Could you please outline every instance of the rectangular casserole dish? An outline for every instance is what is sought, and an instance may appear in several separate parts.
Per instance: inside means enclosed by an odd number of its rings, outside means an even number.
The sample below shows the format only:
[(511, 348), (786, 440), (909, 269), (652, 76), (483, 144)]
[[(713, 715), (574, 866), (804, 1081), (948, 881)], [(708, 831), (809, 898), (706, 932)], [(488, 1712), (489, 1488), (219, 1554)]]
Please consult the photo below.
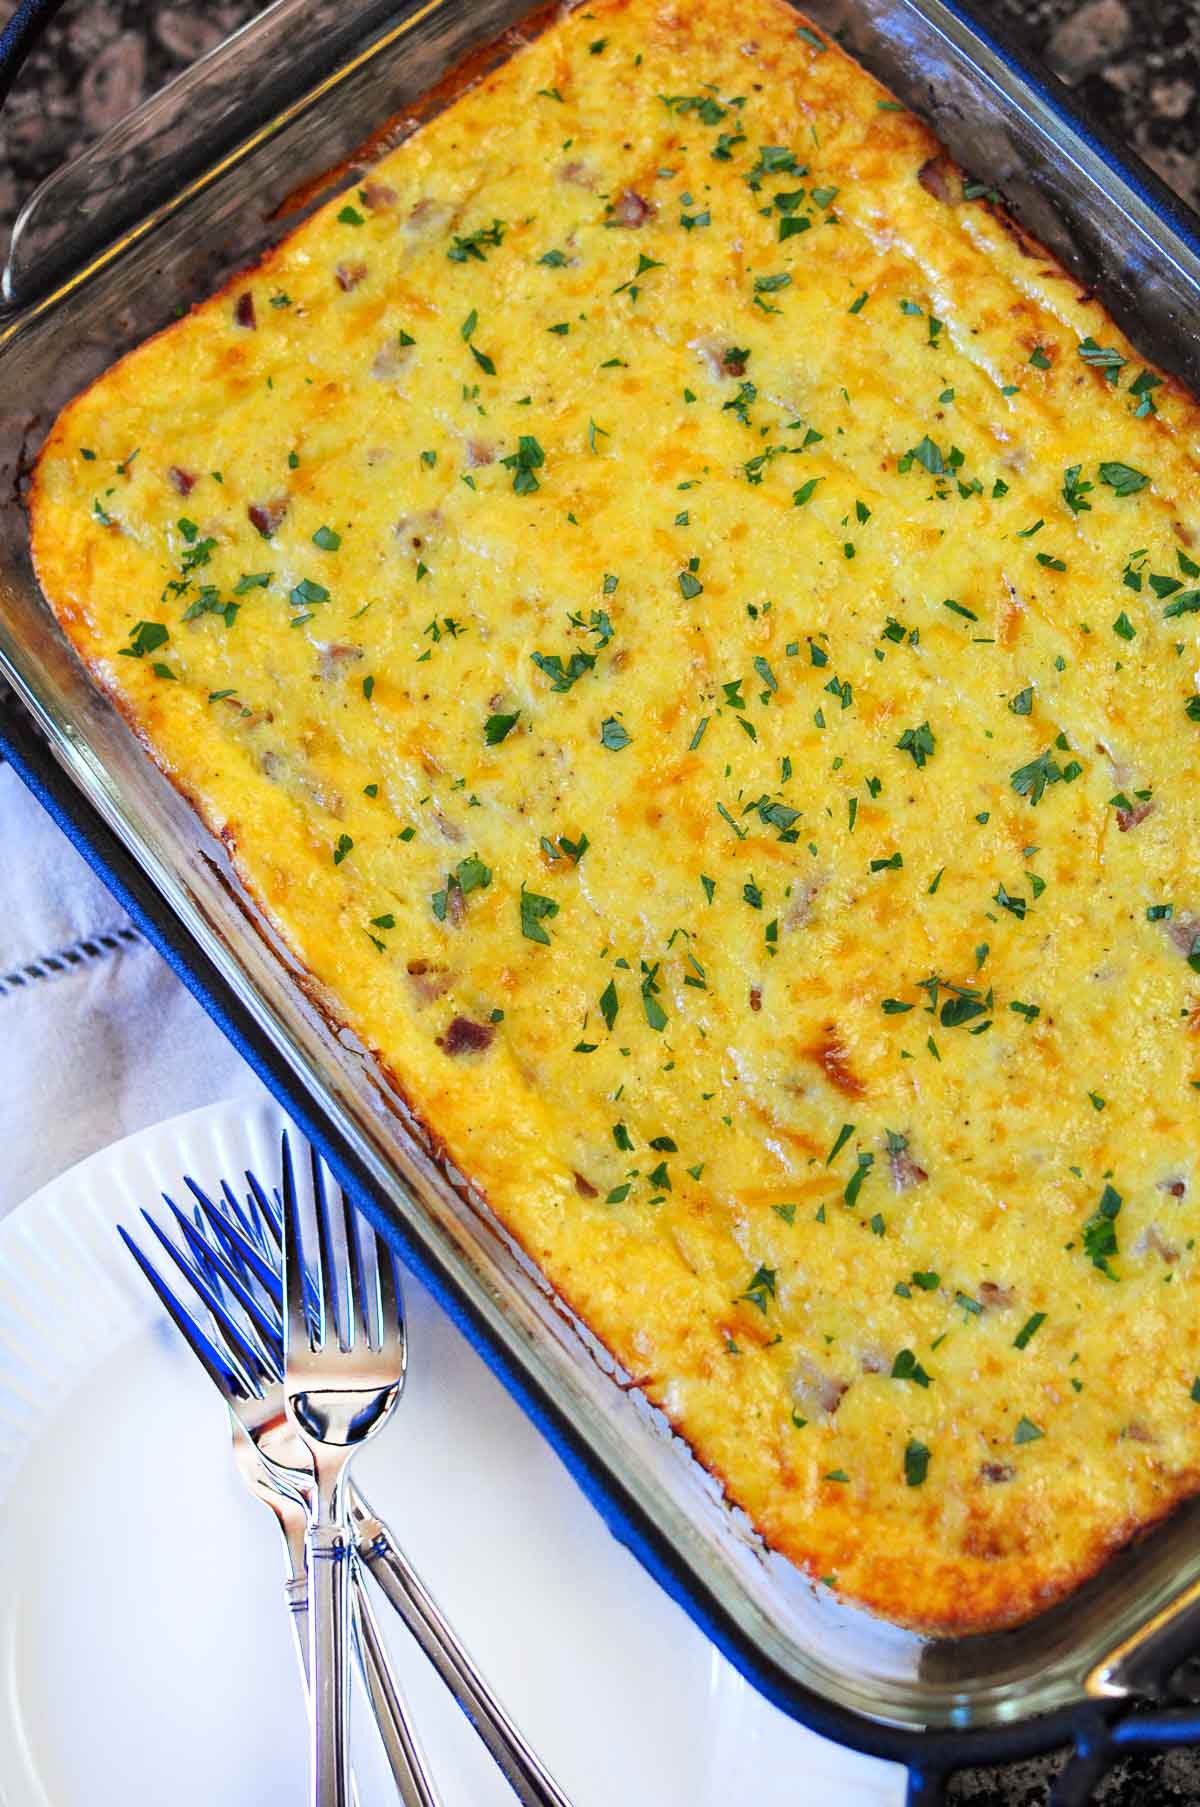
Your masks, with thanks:
[[(745, 1670), (786, 1708), (825, 1730), (884, 1754), (910, 1755), (904, 1732), (927, 1727), (1013, 1727), (991, 1750), (1050, 1740), (1111, 1648), (1197, 1576), (1193, 1509), (1120, 1559), (1064, 1607), (1011, 1634), (928, 1643), (839, 1605), (762, 1547), (636, 1392), (613, 1385), (612, 1363), (548, 1294), (544, 1283), (460, 1184), (433, 1165), (361, 1051), (333, 1033), (238, 890), (221, 853), (84, 677), (55, 630), (30, 571), (17, 480), (55, 410), (94, 374), (286, 229), (306, 193), (329, 192), (323, 172), (352, 158), (364, 126), (399, 118), (468, 54), (484, 66), (494, 40), (523, 10), (497, 4), (466, 15), (446, 0), (386, 17), (371, 8), (337, 39), (341, 63), (310, 92), (320, 10), (283, 2), (104, 147), (51, 182), (21, 220), (8, 279), (11, 304), (0, 347), (6, 394), (0, 534), (0, 657), (77, 789), (137, 860), (182, 928), (185, 967), (199, 948), (252, 1023), (264, 1062), (334, 1143), (408, 1252), (466, 1312), (510, 1381), (549, 1416), (557, 1440), (629, 1537)], [(1070, 128), (1052, 101), (964, 22), (936, 4), (816, 7), (817, 17), (934, 125), (968, 171), (1006, 191), (1017, 213), (1105, 302), (1148, 353), (1195, 386), (1200, 374), (1184, 322), (1200, 291), (1200, 257), (1182, 222), (1171, 223), (1149, 192), (1117, 174), (1098, 145)], [(198, 116), (211, 109), (213, 141), (163, 159), (163, 148)], [(302, 24), (310, 34), (281, 78), (279, 47)]]

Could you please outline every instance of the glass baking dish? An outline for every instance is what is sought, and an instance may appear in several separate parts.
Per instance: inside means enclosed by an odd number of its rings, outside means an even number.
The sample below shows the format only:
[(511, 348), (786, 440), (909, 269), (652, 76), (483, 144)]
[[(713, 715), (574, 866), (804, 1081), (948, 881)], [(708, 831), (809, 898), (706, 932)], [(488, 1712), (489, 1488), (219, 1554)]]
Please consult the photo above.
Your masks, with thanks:
[[(243, 1040), (393, 1234), (541, 1424), (614, 1528), (749, 1677), (783, 1708), (822, 1731), (880, 1755), (943, 1767), (1050, 1746), (1071, 1729), (1081, 1702), (1121, 1699), (1151, 1668), (1113, 1667), (1112, 1652), (1200, 1582), (1200, 1501), (1120, 1555), (1064, 1605), (1013, 1632), (955, 1640), (924, 1640), (848, 1608), (767, 1549), (677, 1437), (555, 1296), (459, 1176), (442, 1168), (361, 1047), (331, 1026), (236, 881), (223, 854), (76, 662), (43, 602), (30, 565), (20, 475), (60, 406), (95, 374), (281, 235), (329, 188), (353, 180), (365, 132), (377, 148), (397, 141), (464, 58), (475, 73), (538, 27), (526, 0), (454, 0), (347, 7), (282, 0), (37, 191), (17, 225), (0, 314), (0, 669), (24, 701), (54, 755), (50, 790), (96, 849), (120, 846), (150, 882), (184, 968), (209, 976), (207, 995), (244, 1023)], [(1016, 217), (1104, 300), (1148, 356), (1200, 388), (1200, 247), (1185, 212), (1064, 113), (1059, 100), (966, 18), (936, 0), (813, 0), (807, 9), (932, 124), (970, 174), (1005, 191)]]

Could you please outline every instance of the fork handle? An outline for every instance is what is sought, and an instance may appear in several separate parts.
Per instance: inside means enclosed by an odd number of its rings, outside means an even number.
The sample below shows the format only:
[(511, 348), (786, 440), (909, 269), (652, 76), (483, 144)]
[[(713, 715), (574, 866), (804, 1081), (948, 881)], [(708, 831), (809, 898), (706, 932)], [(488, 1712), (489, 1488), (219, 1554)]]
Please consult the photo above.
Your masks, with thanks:
[[(402, 1807), (441, 1807), (421, 1753), (415, 1742), (405, 1703), (400, 1697), (365, 1586), (360, 1565), (354, 1560), (351, 1577), (351, 1616), (355, 1653)], [(306, 1701), (309, 1695), (308, 1582), (306, 1567), (306, 1511), (298, 1502), (293, 1504), (280, 1494), (273, 1494), (271, 1503), (279, 1523), (287, 1555), (285, 1598), (290, 1614)], [(353, 1770), (351, 1774), (351, 1807), (362, 1807)]]
[(351, 1485), (349, 1503), (359, 1555), (471, 1723), (523, 1807), (572, 1807), (489, 1687), (427, 1589), (393, 1539), (386, 1525), (375, 1515), (361, 1494)]
[(382, 1741), (402, 1807), (441, 1807), (398, 1693), (362, 1576), (355, 1563), (351, 1611), (356, 1650)]
[(312, 1705), (311, 1722), (310, 1807), (349, 1807), (350, 1793), (348, 1721), (349, 1717), (348, 1662), (351, 1545), (346, 1529), (335, 1519), (310, 1522), (306, 1542), (309, 1583), (309, 1669)]

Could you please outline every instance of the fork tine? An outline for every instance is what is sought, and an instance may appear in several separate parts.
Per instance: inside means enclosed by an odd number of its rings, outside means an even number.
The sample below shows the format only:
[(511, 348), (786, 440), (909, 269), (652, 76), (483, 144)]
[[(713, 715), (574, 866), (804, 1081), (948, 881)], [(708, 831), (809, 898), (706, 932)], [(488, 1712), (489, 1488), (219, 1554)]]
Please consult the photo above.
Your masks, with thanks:
[[(289, 1349), (303, 1341), (311, 1348), (313, 1338), (305, 1307), (303, 1272), (303, 1244), (290, 1143), (284, 1130), (281, 1155), (283, 1215), (283, 1257), (285, 1304), (284, 1323), (285, 1363)], [(318, 1297), (316, 1329), (323, 1341), (324, 1328), (320, 1311), (321, 1302)]]
[(117, 1225), (118, 1232), (130, 1253), (167, 1312), (210, 1377), (223, 1392), (245, 1398), (257, 1396), (260, 1390), (231, 1358), (229, 1352), (208, 1336), (123, 1225)]
[(316, 1149), (311, 1144), (309, 1150), (320, 1263), (320, 1284), (323, 1302), (323, 1319), (327, 1335), (336, 1336), (340, 1348), (347, 1350), (353, 1345), (354, 1331), (347, 1295), (349, 1275), (339, 1269), (334, 1238), (334, 1227), (322, 1164)]
[[(195, 1202), (191, 1218), (208, 1244), (212, 1242), (211, 1234), (205, 1227), (204, 1218), (219, 1209), (194, 1179), (185, 1175), (182, 1180)], [(244, 1277), (248, 1277), (248, 1271), (241, 1255), (240, 1249), (220, 1238), (223, 1251), (231, 1263)], [(237, 1221), (241, 1226), (241, 1214), (237, 1213)]]
[(156, 1239), (205, 1305), (220, 1328), (227, 1347), (240, 1363), (245, 1374), (257, 1388), (260, 1377), (270, 1372), (269, 1357), (257, 1340), (251, 1340), (234, 1319), (203, 1267), (188, 1258), (178, 1247), (148, 1211), (143, 1209), (141, 1215)]
[(281, 1299), (281, 1289), (278, 1271), (262, 1255), (247, 1231), (237, 1222), (231, 1220), (221, 1208), (206, 1198), (200, 1207), (203, 1220), (215, 1235), (230, 1261), (246, 1269), (278, 1306)]
[(370, 1348), (376, 1347), (375, 1328), (372, 1315), (373, 1291), (364, 1260), (363, 1238), (371, 1235), (370, 1229), (359, 1213), (349, 1202), (343, 1189), (337, 1187), (345, 1222), (349, 1272), (348, 1276), (352, 1318), (355, 1322), (355, 1334), (360, 1328)]
[[(251, 1235), (262, 1255), (269, 1257), (278, 1258), (278, 1238), (272, 1218), (270, 1232), (260, 1201), (261, 1189), (255, 1179), (254, 1185), (244, 1198), (244, 1215), (249, 1221)], [(225, 1198), (235, 1208), (237, 1201), (233, 1189), (228, 1180), (222, 1180), (222, 1187)], [(255, 1177), (247, 1172), (246, 1178), (252, 1181)]]
[(278, 1311), (266, 1309), (223, 1253), (195, 1228), (167, 1195), (163, 1193), (164, 1201), (170, 1209), (190, 1250), (198, 1263), (213, 1270), (215, 1277), (213, 1291), (217, 1290), (216, 1279), (231, 1292), (256, 1329), (269, 1356), (282, 1359), (281, 1326)]
[(399, 1277), (395, 1256), (389, 1244), (371, 1231), (375, 1247), (378, 1276), (378, 1293), (380, 1309), (380, 1351), (404, 1350), (403, 1311)]
[(264, 1227), (275, 1242), (277, 1246), (281, 1246), (282, 1230), (282, 1215), (278, 1191), (270, 1195), (253, 1172), (246, 1169), (244, 1177), (252, 1192), (255, 1204), (262, 1219)]
[[(265, 1231), (264, 1244), (269, 1257), (273, 1251), (276, 1264), (274, 1290), (282, 1299), (283, 1213), (280, 1193), (267, 1194), (254, 1174), (247, 1169), (245, 1177), (251, 1189)], [(310, 1321), (315, 1323), (318, 1309), (317, 1293), (312, 1280), (306, 1270), (304, 1277), (305, 1299)]]

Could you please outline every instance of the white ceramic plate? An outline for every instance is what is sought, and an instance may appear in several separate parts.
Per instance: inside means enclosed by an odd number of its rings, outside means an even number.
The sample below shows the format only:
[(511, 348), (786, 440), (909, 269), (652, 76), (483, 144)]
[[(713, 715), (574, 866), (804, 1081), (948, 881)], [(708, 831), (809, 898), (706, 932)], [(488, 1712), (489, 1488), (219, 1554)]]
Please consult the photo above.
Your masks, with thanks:
[[(225, 1414), (210, 1384), (128, 1260), (112, 1229), (191, 1173), (206, 1188), (249, 1167), (274, 1179), (281, 1119), (271, 1106), (210, 1106), (129, 1138), (51, 1183), (0, 1225), (0, 1801), (7, 1807), (258, 1806), (304, 1799), (304, 1732), (299, 1687), (280, 1590), (281, 1560), (271, 1517), (242, 1491), (230, 1462)], [(578, 1807), (892, 1807), (903, 1799), (902, 1771), (831, 1745), (794, 1724), (758, 1696), (616, 1542), (520, 1410), (419, 1285), (407, 1283), (409, 1381), (394, 1422), (355, 1470), (488, 1676)], [(510, 1807), (513, 1798), (433, 1673), (381, 1599), (380, 1614), (446, 1807)], [(364, 1807), (395, 1799), (361, 1710), (355, 1729), (355, 1759)]]

